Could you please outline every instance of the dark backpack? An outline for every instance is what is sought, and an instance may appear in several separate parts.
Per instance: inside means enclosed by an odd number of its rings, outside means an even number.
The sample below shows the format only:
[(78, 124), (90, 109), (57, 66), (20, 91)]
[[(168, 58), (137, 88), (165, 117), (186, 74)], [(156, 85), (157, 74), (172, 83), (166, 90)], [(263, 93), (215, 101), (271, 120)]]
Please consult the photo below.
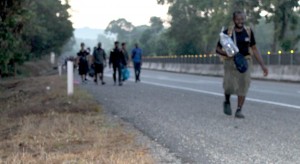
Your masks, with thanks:
[[(234, 57), (234, 62), (237, 70), (241, 73), (245, 73), (248, 69), (248, 62), (244, 55), (240, 53), (237, 53)], [(233, 39), (236, 45), (237, 45), (236, 40), (236, 34), (237, 33), (233, 32), (233, 38), (235, 39)]]
[(234, 57), (234, 62), (237, 70), (241, 73), (245, 73), (248, 69), (248, 64), (247, 60), (243, 54), (239, 53), (237, 53)]

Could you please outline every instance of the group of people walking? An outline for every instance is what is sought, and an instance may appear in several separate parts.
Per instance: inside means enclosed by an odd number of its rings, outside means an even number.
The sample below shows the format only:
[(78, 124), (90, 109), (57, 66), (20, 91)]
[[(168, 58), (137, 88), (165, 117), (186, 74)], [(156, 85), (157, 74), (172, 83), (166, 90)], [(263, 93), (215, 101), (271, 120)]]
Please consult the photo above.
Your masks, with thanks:
[(77, 55), (77, 63), (79, 67), (78, 71), (83, 83), (86, 83), (89, 72), (94, 71), (90, 75), (94, 77), (95, 84), (98, 84), (98, 78), (103, 86), (107, 83), (104, 80), (104, 70), (107, 66), (107, 58), (108, 60), (109, 68), (113, 70), (113, 77), (114, 85), (122, 86), (125, 79), (122, 73), (124, 69), (127, 69), (130, 63), (130, 59), (132, 60), (134, 68), (135, 77), (135, 81), (138, 82), (140, 81), (140, 77), (142, 61), (142, 51), (136, 43), (135, 47), (132, 51), (131, 55), (131, 59), (126, 48), (126, 43), (122, 43), (120, 49), (119, 44), (120, 44), (117, 40), (114, 44), (114, 48), (110, 52), (109, 59), (107, 56), (105, 51), (102, 47), (102, 43), (98, 43), (97, 47), (95, 47), (92, 54), (90, 48), (85, 49), (85, 44), (81, 42), (81, 48)]
[[(233, 13), (233, 21), (234, 25), (222, 32), (231, 37), (235, 44), (239, 50), (239, 53), (233, 57), (228, 54), (223, 48), (220, 41), (217, 46), (216, 51), (224, 60), (224, 78), (223, 84), (225, 100), (223, 104), (223, 112), (227, 115), (232, 115), (232, 110), (230, 98), (234, 94), (238, 96), (238, 101), (235, 113), (235, 118), (244, 118), (242, 111), (250, 85), (251, 81), (252, 55), (257, 60), (263, 70), (264, 76), (268, 76), (268, 70), (266, 66), (257, 47), (254, 34), (251, 28), (245, 26), (246, 16), (244, 12), (238, 11)], [(129, 61), (129, 57), (126, 48), (126, 44), (122, 42), (122, 49), (119, 48), (119, 42), (115, 42), (115, 46), (113, 50), (111, 50), (109, 60), (109, 66), (113, 68), (113, 79), (116, 86), (117, 80), (117, 71), (118, 73), (118, 80), (120, 87), (122, 84), (122, 69), (127, 67)], [(101, 47), (101, 43), (99, 43), (97, 48), (94, 49), (92, 61), (95, 67), (95, 82), (97, 83), (98, 73), (103, 86), (105, 83), (103, 80), (103, 71), (106, 65), (106, 56), (105, 52)], [(136, 82), (140, 81), (140, 76), (142, 60), (142, 50), (136, 44), (131, 54), (131, 58), (133, 62)], [(85, 81), (88, 70), (88, 62), (83, 59), (89, 55), (89, 49), (85, 50), (82, 43), (80, 52), (78, 53), (79, 73), (82, 77), (82, 80)], [(237, 68), (243, 68), (243, 70)]]

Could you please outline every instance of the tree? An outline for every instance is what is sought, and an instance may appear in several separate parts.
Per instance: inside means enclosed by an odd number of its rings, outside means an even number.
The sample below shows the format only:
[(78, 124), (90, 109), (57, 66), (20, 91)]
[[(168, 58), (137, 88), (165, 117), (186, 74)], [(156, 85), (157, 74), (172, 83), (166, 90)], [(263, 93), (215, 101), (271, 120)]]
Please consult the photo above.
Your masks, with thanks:
[(44, 1), (36, 0), (2, 0), (0, 3), (0, 62), (1, 68), (5, 74), (9, 74), (16, 68), (15, 64), (21, 64), (25, 61), (33, 58), (40, 57), (52, 51), (59, 53), (64, 45), (66, 44), (73, 35), (73, 29), (72, 24), (69, 19), (70, 15), (67, 11), (70, 7), (68, 3), (62, 4), (60, 0), (42, 0)]
[(23, 1), (19, 0), (13, 1), (5, 0), (0, 2), (0, 63), (1, 67), (0, 70), (3, 70), (3, 74), (7, 74), (13, 70), (15, 73), (14, 67), (16, 62), (22, 63), (24, 59), (24, 53), (26, 53), (26, 49), (20, 49), (25, 46), (21, 39), (22, 30), (24, 25), (29, 19), (29, 11), (23, 7), (28, 4)]
[(269, 13), (266, 16), (267, 22), (272, 22), (274, 25), (274, 38), (272, 47), (273, 51), (276, 51), (279, 44), (284, 50), (288, 50), (294, 47), (298, 42), (300, 38), (300, 35), (293, 36), (287, 37), (288, 31), (293, 31), (297, 30), (298, 19), (300, 14), (296, 12), (296, 8), (299, 7), (299, 1), (297, 0), (282, 1), (280, 0), (268, 0), (266, 1), (261, 1), (262, 9)]
[(231, 1), (227, 0), (226, 1), (218, 0), (206, 0), (202, 1), (194, 0), (185, 0), (181, 1), (167, 0), (158, 0), (157, 2), (160, 4), (170, 3), (169, 13), (172, 17), (171, 24), (169, 31), (169, 38), (174, 39), (177, 43), (177, 53), (187, 54), (206, 53), (214, 50), (218, 39), (218, 35), (222, 27), (222, 26), (229, 27), (232, 21), (232, 13), (237, 9), (245, 11), (245, 12), (249, 18), (250, 25), (256, 25), (260, 17), (259, 13), (260, 13), (258, 0), (250, 1), (235, 0)]
[(134, 25), (130, 22), (129, 23), (126, 19), (122, 18), (123, 19), (114, 20), (110, 22), (105, 31), (107, 33), (119, 34), (118, 35), (117, 37), (119, 41), (122, 41), (131, 40), (131, 38), (130, 34), (133, 30), (134, 29)]
[[(267, 29), (275, 32), (268, 38), (273, 38), (273, 51), (276, 51), (278, 46), (280, 46), (285, 50), (295, 48), (300, 39), (300, 35), (294, 35), (298, 26), (299, 14), (299, 0), (293, 0), (286, 1), (278, 0), (233, 0), (205, 0), (201, 1), (195, 0), (184, 0), (180, 1), (170, 0), (157, 0), (158, 3), (163, 5), (167, 3), (170, 5), (169, 10), (169, 14), (173, 18), (170, 22), (171, 26), (168, 32), (168, 38), (175, 40), (177, 47), (176, 53), (205, 53), (214, 51), (216, 43), (218, 39), (218, 35), (222, 26), (228, 27), (232, 22), (232, 13), (236, 10), (240, 10), (245, 12), (247, 16), (247, 21), (251, 27), (255, 30), (261, 19), (261, 12), (263, 11), (268, 13), (266, 17), (267, 23), (270, 23), (274, 26), (273, 29)], [(268, 25), (264, 25), (266, 28)]]
[(162, 22), (161, 18), (157, 17), (151, 17), (150, 20), (151, 26), (151, 30), (155, 33), (159, 33), (162, 29), (163, 31), (164, 26), (163, 25), (163, 20)]
[[(145, 51), (143, 51), (145, 55), (158, 55), (158, 54), (162, 55), (163, 52), (167, 54), (168, 54), (168, 49), (166, 46), (164, 51), (159, 51), (163, 49), (161, 46), (164, 45), (168, 45), (165, 41), (165, 39), (161, 39), (161, 34), (162, 34), (164, 30), (163, 21), (158, 17), (151, 17), (150, 20), (150, 26), (145, 25), (141, 26), (135, 26), (126, 20), (124, 19), (115, 20), (110, 22), (105, 31), (108, 33), (118, 34), (118, 40), (123, 42), (127, 42), (127, 47), (131, 48), (132, 46), (133, 48), (135, 43), (139, 43), (139, 46)], [(156, 47), (160, 46), (160, 48)]]

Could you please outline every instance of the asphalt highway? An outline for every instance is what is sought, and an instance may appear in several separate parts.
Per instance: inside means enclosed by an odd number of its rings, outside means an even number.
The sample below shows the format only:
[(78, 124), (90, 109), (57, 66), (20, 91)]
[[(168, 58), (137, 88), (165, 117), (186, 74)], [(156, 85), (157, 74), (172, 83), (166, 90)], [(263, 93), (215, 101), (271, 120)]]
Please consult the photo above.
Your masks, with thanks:
[[(243, 112), (247, 118), (241, 120), (223, 114), (222, 104), (224, 100), (223, 95), (222, 82), (222, 78), (153, 71), (143, 70), (142, 75), (142, 83), (135, 83), (132, 78), (121, 87), (112, 85), (111, 70), (107, 70), (105, 79), (107, 83), (105, 86), (96, 85), (91, 82), (87, 84), (83, 85), (104, 107), (106, 111), (118, 116), (135, 126), (139, 130), (152, 139), (167, 148), (185, 163), (270, 163), (300, 163), (300, 84), (280, 82), (260, 81), (252, 80), (251, 87)], [(235, 112), (236, 106), (236, 96), (232, 97), (232, 107)]]

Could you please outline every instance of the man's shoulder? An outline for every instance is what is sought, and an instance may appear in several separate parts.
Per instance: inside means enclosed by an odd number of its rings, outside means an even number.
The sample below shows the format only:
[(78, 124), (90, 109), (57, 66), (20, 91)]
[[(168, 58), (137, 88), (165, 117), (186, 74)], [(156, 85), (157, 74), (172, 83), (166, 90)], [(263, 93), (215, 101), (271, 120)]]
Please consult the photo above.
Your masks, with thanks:
[(102, 53), (105, 53), (105, 50), (101, 48), (98, 50), (98, 51)]
[(135, 48), (134, 47), (133, 51), (139, 52), (143, 50), (140, 48)]
[(88, 53), (86, 50), (82, 50), (84, 51), (80, 50), (77, 54), (78, 55), (84, 55)]
[(228, 28), (222, 31), (222, 32), (227, 35), (230, 28)]
[(252, 28), (249, 26), (244, 26), (244, 30), (245, 29), (247, 33), (252, 34), (250, 33), (254, 33)]

